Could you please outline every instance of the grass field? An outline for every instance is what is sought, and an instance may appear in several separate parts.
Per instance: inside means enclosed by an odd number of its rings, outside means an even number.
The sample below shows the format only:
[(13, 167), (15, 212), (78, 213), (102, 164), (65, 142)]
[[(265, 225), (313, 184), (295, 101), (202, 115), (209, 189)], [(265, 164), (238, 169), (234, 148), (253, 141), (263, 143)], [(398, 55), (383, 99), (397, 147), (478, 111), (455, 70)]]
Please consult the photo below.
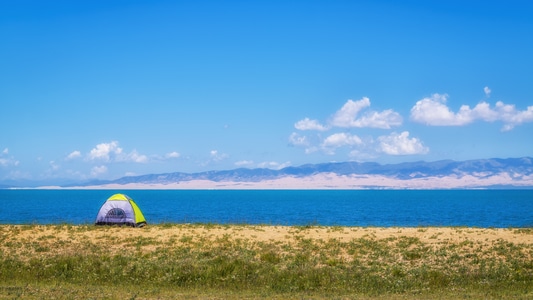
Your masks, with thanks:
[(273, 226), (194, 224), (159, 224), (142, 228), (57, 225), (0, 225), (0, 299), (195, 299), (240, 299), (244, 298), (309, 299), (451, 299), (533, 299), (533, 229), (489, 229), (456, 227), (384, 228), (301, 226)]

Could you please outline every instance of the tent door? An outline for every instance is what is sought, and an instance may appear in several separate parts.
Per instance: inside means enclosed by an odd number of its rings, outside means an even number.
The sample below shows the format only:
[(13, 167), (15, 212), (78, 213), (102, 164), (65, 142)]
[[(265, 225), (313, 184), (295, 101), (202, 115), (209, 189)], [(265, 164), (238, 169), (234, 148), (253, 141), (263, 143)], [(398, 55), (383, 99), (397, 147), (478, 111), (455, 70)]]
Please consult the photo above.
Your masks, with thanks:
[(106, 222), (113, 222), (122, 223), (126, 221), (126, 213), (123, 209), (119, 208), (114, 208), (110, 210), (109, 210), (105, 217)]

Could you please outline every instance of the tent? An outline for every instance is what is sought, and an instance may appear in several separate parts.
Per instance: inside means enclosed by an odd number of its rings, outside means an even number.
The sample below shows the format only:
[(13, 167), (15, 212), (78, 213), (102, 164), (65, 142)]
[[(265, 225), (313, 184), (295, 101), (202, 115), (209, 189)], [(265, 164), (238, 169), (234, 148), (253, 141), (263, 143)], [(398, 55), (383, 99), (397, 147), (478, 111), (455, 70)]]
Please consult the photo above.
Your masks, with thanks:
[(133, 199), (124, 194), (114, 194), (106, 200), (100, 209), (96, 218), (95, 225), (126, 225), (134, 227), (141, 227), (146, 225), (146, 221), (141, 211)]

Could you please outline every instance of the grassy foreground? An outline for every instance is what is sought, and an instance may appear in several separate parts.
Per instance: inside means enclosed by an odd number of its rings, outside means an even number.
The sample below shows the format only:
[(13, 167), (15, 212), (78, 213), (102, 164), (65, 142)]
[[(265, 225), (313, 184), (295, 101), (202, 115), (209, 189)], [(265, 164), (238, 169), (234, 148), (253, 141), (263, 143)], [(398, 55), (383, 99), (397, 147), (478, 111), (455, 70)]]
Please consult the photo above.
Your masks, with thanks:
[(522, 299), (533, 298), (533, 229), (425, 228), (378, 228), (305, 226), (301, 227), (197, 224), (160, 224), (142, 228), (57, 225), (0, 225), (0, 299), (173, 299), (180, 298), (239, 299), (243, 298), (312, 299), (332, 298), (337, 299), (357, 298), (388, 299), (428, 299), (473, 298)]

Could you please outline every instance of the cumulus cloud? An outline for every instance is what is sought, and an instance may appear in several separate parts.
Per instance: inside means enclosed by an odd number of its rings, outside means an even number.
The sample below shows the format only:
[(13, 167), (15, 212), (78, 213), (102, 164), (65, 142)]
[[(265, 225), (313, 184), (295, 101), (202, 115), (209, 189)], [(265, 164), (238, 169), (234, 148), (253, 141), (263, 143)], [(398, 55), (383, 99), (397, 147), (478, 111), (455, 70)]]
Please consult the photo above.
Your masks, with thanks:
[(356, 127), (350, 125), (353, 124), (355, 118), (360, 111), (365, 108), (370, 106), (370, 101), (368, 97), (363, 97), (362, 99), (357, 101), (349, 100), (345, 103), (341, 109), (337, 111), (333, 117), (332, 124), (339, 127)]
[(145, 155), (140, 154), (135, 150), (132, 151), (132, 152), (128, 154), (124, 154), (120, 155), (117, 157), (117, 161), (129, 161), (139, 163), (144, 163), (148, 162), (148, 157)]
[(292, 164), (288, 161), (288, 162), (281, 163), (273, 161), (260, 162), (260, 163), (255, 164), (255, 162), (251, 160), (243, 160), (241, 161), (235, 162), (234, 164), (239, 167), (246, 167), (250, 168), (252, 167), (263, 168), (274, 169), (278, 170), (289, 166)]
[(420, 140), (416, 138), (409, 138), (409, 131), (405, 131), (399, 134), (394, 132), (389, 135), (385, 136), (381, 136), (378, 138), (379, 146), (379, 151), (383, 152), (390, 155), (408, 155), (421, 154), (425, 154), (430, 150), (424, 146)]
[(82, 156), (81, 153), (81, 152), (76, 150), (76, 151), (71, 152), (66, 158), (66, 160), (72, 160), (78, 158)]
[(19, 165), (19, 161), (17, 160), (12, 156), (8, 156), (9, 152), (9, 150), (10, 149), (6, 148), (0, 153), (0, 166), (4, 167), (13, 166), (17, 166)]
[(96, 145), (96, 147), (92, 149), (88, 155), (88, 159), (92, 161), (115, 162), (126, 162), (145, 163), (149, 161), (148, 156), (138, 153), (135, 149), (129, 153), (124, 153), (123, 149), (119, 145), (118, 141), (113, 141), (108, 143), (103, 143)]
[[(410, 138), (401, 135), (394, 141), (392, 135), (382, 139), (381, 143), (384, 150), (376, 151), (376, 145), (377, 141), (371, 137), (365, 137), (364, 140), (357, 135), (345, 132), (334, 132), (325, 137), (318, 133), (311, 136), (307, 135), (303, 135), (293, 132), (289, 138), (289, 144), (293, 146), (297, 146), (305, 148), (305, 153), (310, 154), (320, 151), (326, 154), (335, 155), (338, 148), (347, 148), (351, 157), (373, 157), (378, 153), (395, 154), (421, 153), (425, 151), (419, 140)], [(294, 126), (297, 130), (333, 131), (340, 128), (369, 128), (390, 129), (393, 127), (402, 125), (403, 120), (400, 114), (391, 109), (387, 109), (382, 111), (376, 111), (370, 110), (371, 103), (369, 97), (364, 97), (359, 100), (347, 100), (344, 105), (331, 116), (325, 126), (318, 121), (308, 118), (298, 121)]]
[(401, 116), (396, 112), (391, 109), (385, 110), (380, 112), (376, 111), (369, 111), (363, 114), (359, 114), (371, 105), (369, 98), (363, 97), (362, 99), (355, 101), (350, 99), (336, 112), (333, 115), (327, 125), (323, 125), (319, 121), (308, 118), (305, 118), (295, 123), (294, 127), (299, 130), (307, 130), (326, 131), (332, 129), (333, 127), (348, 128), (374, 128), (389, 129), (392, 127), (401, 125), (403, 121)]
[(89, 159), (94, 160), (98, 160), (109, 161), (110, 159), (110, 155), (114, 154), (117, 155), (122, 153), (122, 148), (119, 147), (117, 141), (113, 141), (109, 143), (103, 143), (96, 145), (96, 147), (91, 150), (89, 154)]
[(306, 136), (302, 136), (294, 132), (289, 136), (289, 144), (295, 146), (308, 146), (310, 143), (307, 137)]
[(315, 146), (310, 146), (312, 147), (307, 147), (305, 150), (305, 154), (309, 154), (314, 153), (318, 151), (320, 151), (319, 147)]
[(390, 109), (382, 112), (371, 112), (365, 115), (358, 119), (353, 121), (353, 127), (361, 127), (359, 128), (367, 127), (374, 128), (389, 129), (393, 126), (397, 126), (401, 125), (403, 120), (399, 114)]
[(96, 177), (102, 174), (104, 174), (106, 173), (108, 169), (105, 165), (100, 165), (102, 166), (96, 166), (91, 169), (91, 176)]
[(2, 156), (9, 154), (8, 153), (8, 148), (6, 148), (0, 153), (3, 155), (0, 155), (0, 166), (3, 166), (4, 167), (8, 165), (9, 164), (9, 160), (6, 158)]
[(322, 146), (327, 147), (331, 147), (336, 148), (348, 145), (358, 145), (362, 144), (362, 141), (358, 136), (345, 133), (336, 133), (331, 135), (324, 139)]
[(335, 133), (325, 138), (322, 143), (320, 147), (325, 153), (331, 155), (335, 154), (335, 149), (346, 146), (351, 147), (363, 144), (362, 140), (356, 135), (352, 135), (347, 133)]
[(380, 112), (374, 112), (376, 111), (369, 112), (358, 118), (359, 112), (365, 108), (370, 107), (370, 99), (364, 96), (362, 99), (357, 101), (349, 100), (344, 104), (342, 108), (335, 113), (331, 121), (331, 125), (338, 127), (349, 128), (353, 127), (360, 128), (366, 127), (375, 128), (389, 129), (393, 126), (398, 126), (402, 124), (402, 119), (400, 115), (392, 110), (391, 109)]
[(145, 161), (143, 162), (154, 161), (167, 161), (177, 159), (181, 157), (181, 155), (179, 152), (173, 151), (174, 152), (170, 152), (163, 155), (152, 155), (148, 158), (149, 157), (145, 157)]
[(6, 167), (11, 164), (11, 161), (8, 159), (0, 157), (0, 166)]
[(415, 106), (411, 110), (411, 119), (416, 122), (423, 123), (427, 125), (441, 126), (448, 125), (462, 125), (471, 121), (461, 113), (455, 114), (445, 105), (448, 95), (435, 94), (430, 97), (425, 98), (416, 102)]
[(168, 153), (164, 156), (169, 159), (174, 158), (179, 158), (181, 156), (180, 153), (173, 151), (175, 152), (172, 152)]
[(325, 131), (329, 129), (325, 126), (321, 124), (316, 120), (312, 120), (308, 118), (304, 118), (306, 119), (301, 120), (296, 123), (295, 123), (294, 127), (299, 130), (310, 130)]
[(491, 91), (491, 89), (487, 86), (486, 87), (485, 85), (484, 90), (485, 95), (487, 98), (490, 97)]
[(225, 159), (228, 158), (228, 155), (223, 153), (219, 153), (218, 150), (211, 150), (210, 152), (210, 156), (212, 161), (220, 161)]
[(50, 161), (49, 163), (50, 169), (51, 171), (55, 171), (59, 169), (61, 167), (54, 161)]
[(516, 125), (520, 125), (520, 124), (529, 122), (533, 122), (533, 106), (528, 106), (526, 110), (522, 111), (517, 111), (514, 105), (505, 104), (500, 101), (496, 103), (496, 110), (499, 114), (499, 118), (504, 122), (503, 131), (507, 131), (513, 129)]
[(291, 165), (290, 161), (284, 162), (285, 163), (280, 163), (272, 161), (268, 162), (263, 162), (258, 164), (258, 167), (261, 168), (266, 168), (279, 170), (289, 166)]
[(494, 109), (486, 102), (480, 102), (473, 108), (467, 105), (462, 105), (457, 113), (453, 112), (446, 104), (448, 96), (445, 94), (435, 94), (417, 101), (411, 110), (411, 120), (431, 126), (463, 126), (478, 120), (489, 122), (500, 121), (504, 123), (502, 130), (505, 131), (511, 130), (515, 126), (527, 122), (533, 122), (533, 106), (529, 106), (525, 111), (516, 110), (515, 105), (508, 105), (498, 100)]

